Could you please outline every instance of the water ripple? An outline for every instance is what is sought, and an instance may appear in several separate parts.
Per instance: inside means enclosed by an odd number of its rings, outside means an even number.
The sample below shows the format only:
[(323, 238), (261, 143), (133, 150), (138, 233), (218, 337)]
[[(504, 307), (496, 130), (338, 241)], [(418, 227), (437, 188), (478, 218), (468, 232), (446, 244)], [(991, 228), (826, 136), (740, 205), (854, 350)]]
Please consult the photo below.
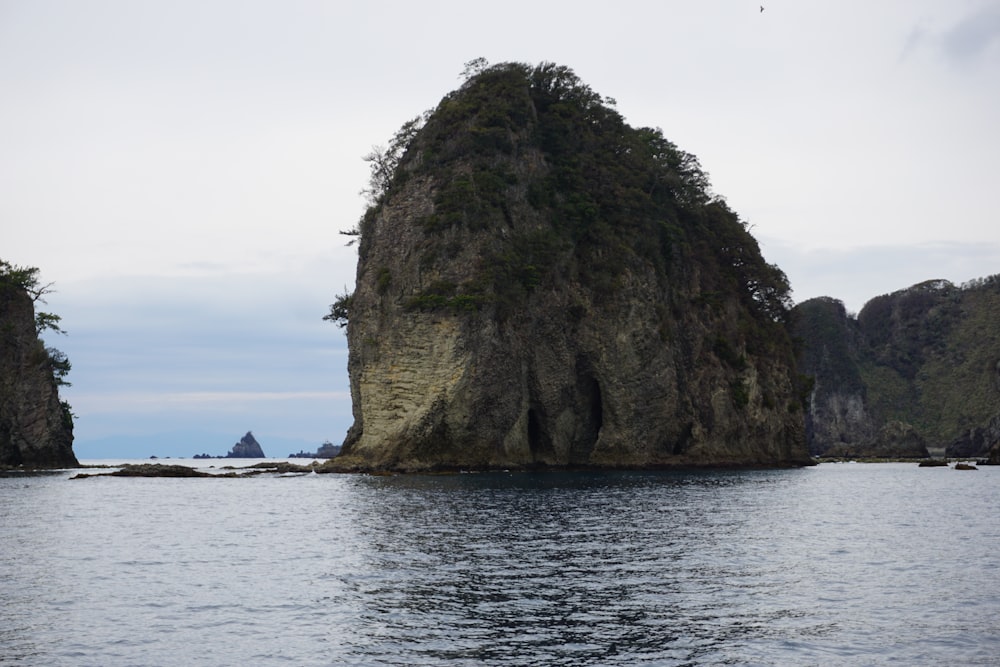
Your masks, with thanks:
[(0, 665), (569, 665), (739, 665), (1000, 664), (1000, 631), (993, 620), (1000, 609), (1000, 590), (990, 575), (1000, 560), (1000, 521), (994, 512), (999, 490), (992, 469), (975, 476), (891, 464), (867, 466), (824, 465), (810, 470), (695, 473), (496, 474), (413, 477), (316, 476), (238, 480), (139, 480), (106, 478), (72, 482), (60, 476), (0, 479)]

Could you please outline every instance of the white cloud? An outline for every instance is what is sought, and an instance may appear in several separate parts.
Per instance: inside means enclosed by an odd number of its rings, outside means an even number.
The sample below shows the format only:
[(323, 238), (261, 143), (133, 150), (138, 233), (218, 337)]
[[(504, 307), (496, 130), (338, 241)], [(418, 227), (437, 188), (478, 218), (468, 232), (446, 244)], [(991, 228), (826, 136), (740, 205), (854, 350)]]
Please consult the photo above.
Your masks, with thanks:
[(945, 53), (955, 61), (963, 63), (973, 62), (990, 54), (993, 57), (1000, 57), (1000, 3), (991, 2), (976, 9), (943, 33), (941, 37), (941, 44)]
[(1000, 242), (986, 243), (935, 242), (906, 245), (862, 246), (841, 249), (796, 247), (778, 239), (761, 237), (761, 246), (767, 260), (777, 264), (783, 269), (790, 280), (795, 301), (800, 302), (819, 296), (829, 296), (842, 300), (850, 311), (858, 312), (871, 298), (899, 290), (930, 279), (945, 279), (959, 285), (967, 281), (1000, 273)]

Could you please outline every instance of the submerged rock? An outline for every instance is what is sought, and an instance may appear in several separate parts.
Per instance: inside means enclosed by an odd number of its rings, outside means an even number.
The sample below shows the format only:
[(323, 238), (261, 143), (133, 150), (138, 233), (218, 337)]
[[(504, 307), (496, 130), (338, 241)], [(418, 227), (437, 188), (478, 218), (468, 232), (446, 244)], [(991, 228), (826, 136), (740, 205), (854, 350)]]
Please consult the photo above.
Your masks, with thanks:
[(379, 164), (394, 170), (373, 174), (374, 203), (361, 221), (356, 290), (332, 305), (330, 319), (347, 320), (354, 421), (339, 456), (327, 465), (338, 469), (405, 470), (555, 466), (638, 467), (709, 465), (775, 465), (807, 463), (801, 392), (786, 323), (790, 301), (784, 273), (764, 261), (746, 224), (712, 193), (695, 157), (680, 150), (657, 130), (629, 127), (612, 107), (563, 66), (504, 64), (485, 69), (443, 100), (425, 122), (406, 125)]
[(129, 464), (124, 466), (119, 470), (108, 474), (112, 476), (121, 476), (126, 477), (130, 476), (153, 477), (208, 477), (212, 474), (181, 465), (169, 464)]
[(250, 470), (258, 472), (274, 472), (282, 474), (291, 473), (307, 473), (312, 472), (317, 464), (307, 465), (301, 465), (285, 462), (275, 461), (277, 462), (268, 462), (260, 463), (250, 466)]
[(279, 461), (259, 463), (245, 468), (224, 467), (225, 473), (211, 473), (195, 469), (188, 466), (173, 464), (124, 464), (118, 469), (111, 472), (97, 473), (81, 473), (71, 478), (76, 479), (99, 476), (132, 477), (225, 478), (241, 478), (252, 477), (267, 473), (282, 474), (301, 474), (310, 473), (316, 470), (316, 465), (304, 466)]
[(80, 473), (71, 479), (78, 479), (99, 476), (132, 477), (210, 477), (214, 475), (185, 466), (173, 464), (124, 464), (120, 469), (104, 473)]

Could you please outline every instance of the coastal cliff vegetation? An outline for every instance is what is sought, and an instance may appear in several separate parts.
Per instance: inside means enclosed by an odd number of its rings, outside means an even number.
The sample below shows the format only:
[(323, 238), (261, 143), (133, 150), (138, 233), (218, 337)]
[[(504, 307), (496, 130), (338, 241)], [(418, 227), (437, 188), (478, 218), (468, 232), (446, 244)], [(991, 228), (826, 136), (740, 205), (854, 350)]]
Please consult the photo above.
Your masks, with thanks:
[[(370, 205), (357, 227), (347, 233), (359, 237), (360, 262), (364, 265), (374, 238), (371, 228), (391, 195), (402, 190), (410, 179), (429, 178), (433, 184), (433, 209), (412, 221), (431, 237), (457, 228), (473, 232), (508, 228), (486, 248), (477, 273), (460, 281), (435, 281), (407, 300), (407, 308), (421, 310), (479, 311), (486, 307), (502, 317), (520, 306), (533, 290), (578, 279), (610, 293), (630, 262), (648, 262), (664, 273), (675, 256), (692, 252), (714, 269), (712, 282), (699, 298), (709, 304), (721, 290), (737, 290), (751, 311), (765, 317), (746, 320), (753, 344), (766, 348), (772, 333), (784, 337), (783, 326), (769, 327), (761, 321), (785, 325), (792, 304), (787, 278), (778, 267), (765, 261), (747, 226), (710, 187), (709, 179), (696, 158), (665, 138), (660, 128), (628, 127), (611, 98), (601, 97), (566, 67), (547, 63), (534, 67), (514, 62), (488, 67), (483, 61), (472, 61), (465, 71), (473, 76), (433, 110), (406, 122), (386, 147), (377, 147), (365, 157), (372, 167), (369, 187), (364, 191)], [(352, 294), (339, 295), (326, 318), (346, 325)], [(377, 267), (377, 291), (384, 293), (393, 279), (389, 266)], [(432, 266), (447, 248), (428, 247), (421, 261)], [(515, 230), (514, 215), (548, 222)]]
[(359, 251), (356, 291), (339, 295), (325, 318), (347, 327), (355, 420), (337, 464), (400, 469), (553, 465), (628, 467), (656, 465), (781, 464), (806, 461), (801, 406), (806, 387), (796, 373), (789, 324), (791, 302), (785, 273), (764, 259), (746, 224), (713, 190), (697, 158), (669, 141), (660, 129), (628, 126), (612, 99), (600, 96), (563, 65), (473, 62), (467, 67), (467, 80), (432, 110), (405, 123), (386, 146), (372, 149), (367, 211), (351, 233)]
[[(957, 285), (945, 280), (930, 280), (869, 300), (856, 316), (848, 314), (840, 301), (827, 297), (810, 300), (796, 306), (797, 334), (803, 342), (802, 371), (816, 378), (807, 421), (811, 452), (817, 455), (926, 455), (928, 449), (964, 456), (983, 456), (1000, 438), (981, 438), (975, 447), (960, 444), (1000, 418), (1000, 274)], [(885, 435), (887, 424), (895, 434), (905, 436), (902, 444)]]
[(52, 467), (77, 464), (72, 448), (73, 414), (68, 403), (59, 397), (59, 387), (70, 385), (66, 378), (72, 366), (66, 355), (56, 348), (45, 344), (41, 336), (47, 333), (65, 334), (60, 325), (61, 316), (36, 309), (36, 305), (45, 303), (45, 296), (52, 292), (52, 283), (42, 283), (38, 268), (15, 265), (0, 259), (0, 466)]

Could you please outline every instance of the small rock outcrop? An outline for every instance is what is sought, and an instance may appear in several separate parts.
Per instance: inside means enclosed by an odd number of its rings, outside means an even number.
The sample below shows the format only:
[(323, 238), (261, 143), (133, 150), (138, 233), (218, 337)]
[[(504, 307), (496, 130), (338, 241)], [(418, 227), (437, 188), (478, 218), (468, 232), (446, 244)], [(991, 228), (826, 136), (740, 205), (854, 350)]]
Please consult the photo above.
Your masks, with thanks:
[[(171, 464), (126, 464), (116, 471), (107, 474), (108, 476), (131, 477), (180, 477), (184, 478), (197, 477), (211, 477), (210, 473), (197, 470), (187, 466)], [(79, 477), (88, 476), (84, 474)]]
[(917, 428), (907, 423), (891, 420), (882, 425), (875, 439), (873, 448), (875, 455), (888, 458), (923, 458), (929, 455), (926, 441)]
[(992, 457), (994, 452), (1000, 452), (1000, 415), (997, 415), (984, 426), (972, 428), (964, 432), (949, 444), (946, 451), (947, 456), (953, 458)]
[(912, 425), (896, 421), (890, 421), (882, 425), (873, 437), (853, 444), (837, 443), (824, 450), (821, 456), (836, 458), (865, 458), (922, 459), (929, 456), (925, 440)]
[(0, 260), (0, 467), (26, 467), (33, 468), (76, 467), (78, 463), (73, 451), (73, 418), (69, 407), (59, 396), (60, 372), (68, 371), (68, 363), (58, 351), (46, 347), (39, 336), (40, 330), (59, 318), (34, 311), (35, 299), (28, 291), (37, 284), (35, 277), (37, 270), (18, 268)]
[(710, 465), (782, 465), (807, 463), (800, 387), (786, 320), (790, 302), (784, 273), (764, 261), (747, 227), (710, 189), (696, 159), (665, 139), (659, 130), (629, 127), (612, 107), (563, 66), (508, 63), (480, 70), (425, 118), (403, 127), (388, 152), (373, 154), (373, 203), (361, 221), (356, 290), (332, 305), (329, 319), (347, 320), (350, 378), (355, 421), (333, 466), (344, 469), (405, 470), (565, 467), (621, 468)]
[(226, 456), (226, 458), (266, 458), (259, 443), (255, 439), (252, 432), (248, 431), (244, 437), (238, 442), (234, 444), (231, 450)]

